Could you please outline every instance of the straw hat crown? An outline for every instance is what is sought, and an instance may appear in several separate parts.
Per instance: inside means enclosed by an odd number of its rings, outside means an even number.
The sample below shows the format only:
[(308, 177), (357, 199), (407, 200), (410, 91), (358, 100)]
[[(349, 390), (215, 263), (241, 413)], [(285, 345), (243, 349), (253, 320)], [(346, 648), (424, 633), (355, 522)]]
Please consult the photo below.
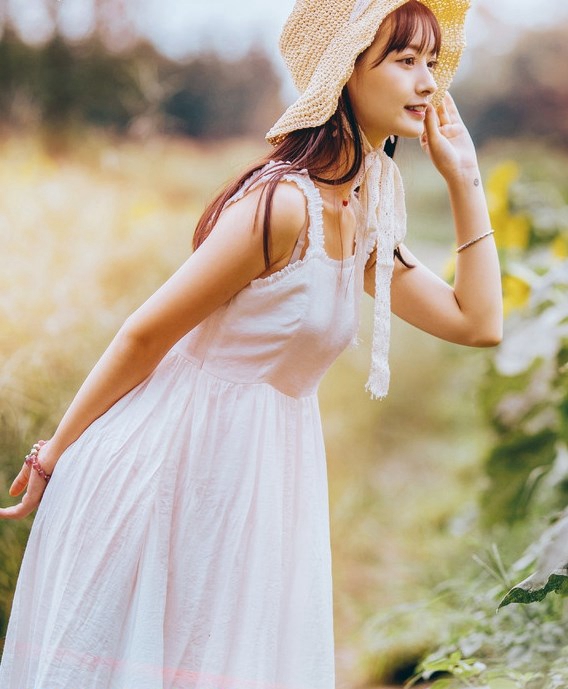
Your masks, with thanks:
[[(266, 135), (267, 140), (275, 144), (287, 134), (298, 129), (318, 126), (326, 122), (335, 112), (341, 91), (352, 74), (357, 56), (371, 45), (383, 19), (409, 0), (297, 0), (283, 30), (280, 41), (280, 49), (294, 82), (301, 94)], [(438, 20), (442, 33), (442, 46), (435, 75), (438, 86), (433, 102), (439, 103), (450, 84), (465, 46), (464, 23), (470, 0), (418, 0), (432, 10)]]

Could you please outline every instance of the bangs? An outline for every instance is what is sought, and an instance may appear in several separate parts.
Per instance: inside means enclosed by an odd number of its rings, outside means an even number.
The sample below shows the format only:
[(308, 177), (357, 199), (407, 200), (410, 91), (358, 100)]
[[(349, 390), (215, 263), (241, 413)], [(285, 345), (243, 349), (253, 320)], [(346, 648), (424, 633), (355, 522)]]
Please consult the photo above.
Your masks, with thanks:
[(382, 53), (374, 63), (375, 67), (386, 58), (389, 53), (405, 51), (411, 44), (419, 48), (419, 52), (424, 53), (431, 44), (436, 55), (440, 52), (442, 41), (442, 33), (437, 19), (433, 12), (421, 2), (417, 0), (409, 0), (390, 14), (390, 37)]

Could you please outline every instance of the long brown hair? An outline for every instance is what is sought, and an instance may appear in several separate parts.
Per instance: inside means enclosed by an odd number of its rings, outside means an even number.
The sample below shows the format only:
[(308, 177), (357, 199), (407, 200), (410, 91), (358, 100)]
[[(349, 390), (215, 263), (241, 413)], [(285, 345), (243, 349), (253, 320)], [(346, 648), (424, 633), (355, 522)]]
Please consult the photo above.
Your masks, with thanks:
[[(253, 227), (257, 225), (259, 207), (266, 193), (262, 227), (263, 231), (263, 251), (266, 270), (270, 268), (270, 222), (273, 198), (277, 185), (285, 174), (307, 170), (312, 179), (330, 185), (339, 185), (355, 179), (364, 158), (363, 143), (346, 87), (343, 88), (336, 111), (329, 120), (320, 126), (297, 130), (290, 133), (265, 156), (249, 167), (238, 177), (224, 188), (207, 206), (198, 222), (193, 239), (193, 248), (197, 249), (205, 240), (216, 224), (226, 204), (243, 186), (252, 174), (261, 169), (271, 161), (275, 163), (267, 174), (261, 193)], [(422, 29), (421, 50), (425, 49), (429, 40), (434, 39), (434, 51), (438, 54), (441, 44), (441, 32), (437, 19), (430, 9), (417, 0), (410, 0), (391, 13), (392, 21), (390, 38), (382, 54), (373, 66), (378, 66), (390, 52), (404, 50), (410, 45), (418, 30)], [(353, 160), (346, 173), (338, 178), (338, 162), (351, 148)], [(397, 248), (395, 255), (407, 267), (411, 267), (403, 258)], [(395, 147), (387, 142), (386, 151), (392, 157)], [(361, 60), (366, 51), (357, 56), (357, 61)]]

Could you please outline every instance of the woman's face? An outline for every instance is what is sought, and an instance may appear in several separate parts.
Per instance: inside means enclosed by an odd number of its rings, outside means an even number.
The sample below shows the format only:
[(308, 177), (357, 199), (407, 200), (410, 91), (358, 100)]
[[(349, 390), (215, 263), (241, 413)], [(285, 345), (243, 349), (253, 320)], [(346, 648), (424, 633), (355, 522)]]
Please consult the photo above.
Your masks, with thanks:
[(424, 128), (425, 106), (430, 100), (437, 88), (433, 75), (437, 57), (434, 51), (434, 38), (426, 43), (426, 48), (421, 51), (422, 35), (421, 28), (408, 47), (400, 52), (390, 52), (380, 64), (373, 66), (385, 49), (390, 37), (391, 19), (387, 17), (383, 23), (373, 43), (357, 62), (352, 75), (347, 84), (348, 91), (356, 118), (373, 147), (378, 147), (390, 134), (413, 139), (421, 136)]

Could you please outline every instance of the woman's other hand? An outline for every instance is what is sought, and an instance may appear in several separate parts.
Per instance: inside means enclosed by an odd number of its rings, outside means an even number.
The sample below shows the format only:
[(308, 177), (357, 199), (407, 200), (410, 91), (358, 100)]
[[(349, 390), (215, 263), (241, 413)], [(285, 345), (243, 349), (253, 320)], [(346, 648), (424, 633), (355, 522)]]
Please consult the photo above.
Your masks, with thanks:
[[(26, 490), (20, 503), (6, 508), (0, 508), (0, 519), (20, 519), (24, 518), (33, 512), (39, 505), (46, 487), (47, 483), (36, 470), (24, 462), (22, 467), (9, 489), (9, 494), (14, 497), (20, 495), (25, 488)], [(55, 463), (49, 455), (48, 442), (38, 451), (38, 460), (47, 474), (50, 475), (55, 465)]]
[(437, 110), (431, 105), (427, 107), (424, 133), (420, 140), (423, 150), (427, 152), (436, 167), (446, 180), (471, 168), (477, 168), (478, 163), (474, 144), (468, 131), (462, 120), (453, 98), (447, 93), (442, 103)]

